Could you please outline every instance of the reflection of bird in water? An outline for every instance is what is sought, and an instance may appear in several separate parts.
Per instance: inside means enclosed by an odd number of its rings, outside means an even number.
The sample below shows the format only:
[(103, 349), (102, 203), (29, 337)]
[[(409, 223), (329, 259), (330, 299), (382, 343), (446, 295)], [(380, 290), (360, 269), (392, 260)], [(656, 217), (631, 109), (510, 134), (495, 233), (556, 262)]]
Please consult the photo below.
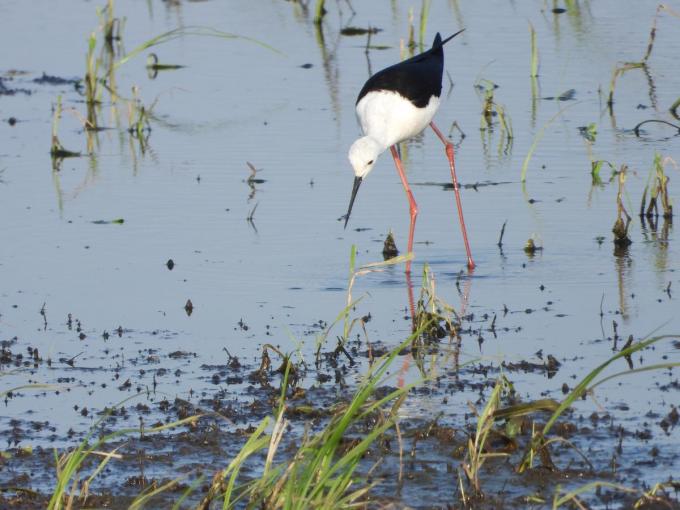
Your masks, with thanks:
[(365, 84), (358, 95), (356, 110), (364, 135), (353, 143), (349, 151), (349, 157), (355, 176), (348, 212), (344, 217), (346, 227), (360, 183), (372, 169), (379, 155), (389, 148), (392, 154), (410, 205), (410, 225), (408, 251), (412, 253), (415, 224), (418, 210), (395, 145), (416, 135), (429, 125), (445, 146), (451, 172), (460, 222), (467, 255), (467, 264), (470, 269), (475, 267), (471, 254), (467, 237), (455, 168), (453, 146), (432, 121), (440, 103), (441, 87), (444, 63), (443, 45), (462, 31), (462, 30), (443, 40), (438, 32), (430, 50), (375, 73)]

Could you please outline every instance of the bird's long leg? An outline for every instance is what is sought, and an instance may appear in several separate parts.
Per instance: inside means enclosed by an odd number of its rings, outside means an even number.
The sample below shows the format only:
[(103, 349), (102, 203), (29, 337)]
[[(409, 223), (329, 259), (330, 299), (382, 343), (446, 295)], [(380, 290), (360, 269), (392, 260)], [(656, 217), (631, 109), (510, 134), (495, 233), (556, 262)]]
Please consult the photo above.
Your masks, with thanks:
[(455, 171), (454, 150), (452, 143), (447, 139), (433, 122), (429, 123), (435, 133), (445, 146), (446, 155), (449, 161), (452, 180), (454, 189), (457, 208), (464, 242), (467, 255), (467, 265), (470, 270), (474, 269), (475, 265), (471, 255), (464, 219), (461, 200), (459, 190), (459, 186)]
[[(416, 219), (418, 213), (418, 209), (404, 171), (403, 166), (395, 145), (392, 145), (390, 149), (401, 180), (409, 202), (410, 216), (410, 224), (408, 244), (408, 252), (413, 253), (413, 243)], [(410, 273), (411, 267), (411, 260), (408, 260), (406, 266), (407, 273)]]

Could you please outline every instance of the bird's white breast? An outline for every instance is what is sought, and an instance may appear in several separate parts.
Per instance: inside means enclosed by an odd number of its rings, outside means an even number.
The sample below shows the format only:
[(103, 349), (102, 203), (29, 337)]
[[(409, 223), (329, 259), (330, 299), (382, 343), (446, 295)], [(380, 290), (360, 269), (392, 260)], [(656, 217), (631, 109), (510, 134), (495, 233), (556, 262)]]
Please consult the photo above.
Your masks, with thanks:
[(440, 104), (440, 99), (435, 96), (431, 97), (426, 107), (418, 108), (396, 92), (382, 90), (369, 92), (357, 104), (356, 111), (364, 133), (382, 144), (386, 148), (412, 137), (421, 132), (432, 120)]

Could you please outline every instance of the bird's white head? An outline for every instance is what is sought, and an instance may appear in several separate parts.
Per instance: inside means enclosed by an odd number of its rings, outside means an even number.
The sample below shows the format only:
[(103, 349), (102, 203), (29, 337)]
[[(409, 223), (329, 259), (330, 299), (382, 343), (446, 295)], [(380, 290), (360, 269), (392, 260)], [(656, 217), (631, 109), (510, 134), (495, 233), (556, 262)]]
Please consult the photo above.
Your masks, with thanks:
[(355, 141), (350, 148), (348, 156), (354, 171), (355, 177), (351, 196), (347, 214), (340, 219), (345, 219), (345, 228), (346, 228), (355, 198), (363, 178), (371, 171), (378, 157), (385, 149), (375, 139), (365, 136)]
[(375, 139), (365, 136), (355, 141), (350, 148), (348, 156), (356, 177), (364, 178), (372, 169), (378, 157), (385, 149)]

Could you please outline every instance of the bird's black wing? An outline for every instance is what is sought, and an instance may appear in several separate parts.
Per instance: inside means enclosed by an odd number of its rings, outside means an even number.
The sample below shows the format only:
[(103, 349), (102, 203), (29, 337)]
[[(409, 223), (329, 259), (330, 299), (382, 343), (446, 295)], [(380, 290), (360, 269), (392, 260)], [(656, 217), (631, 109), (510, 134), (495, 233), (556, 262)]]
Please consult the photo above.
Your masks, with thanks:
[(435, 39), (435, 43), (430, 50), (377, 72), (365, 84), (358, 95), (357, 104), (368, 92), (384, 90), (397, 92), (408, 99), (417, 107), (425, 107), (432, 96), (440, 97), (443, 69), (443, 50), (441, 44), (436, 43), (442, 40), (437, 33), (439, 40)]

